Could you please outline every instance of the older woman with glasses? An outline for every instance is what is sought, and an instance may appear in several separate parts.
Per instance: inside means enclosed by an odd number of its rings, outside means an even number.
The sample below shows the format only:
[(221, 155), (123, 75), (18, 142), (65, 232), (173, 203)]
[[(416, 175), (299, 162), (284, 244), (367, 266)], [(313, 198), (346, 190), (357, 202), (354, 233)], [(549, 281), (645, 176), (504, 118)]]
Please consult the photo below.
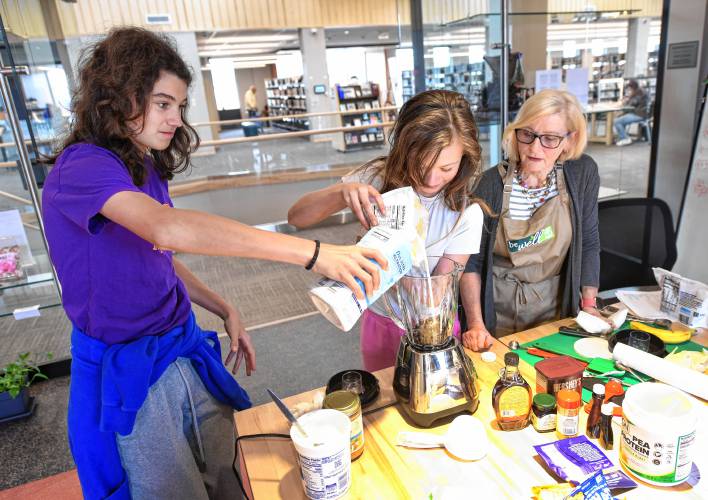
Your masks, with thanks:
[(496, 216), (486, 218), (479, 255), (469, 258), (461, 284), (461, 296), (468, 318), (463, 344), (474, 350), (483, 350), (492, 344), (492, 335), (498, 337), (527, 329), (541, 323), (576, 314), (579, 309), (600, 316), (596, 308), (596, 298), (599, 282), (599, 241), (597, 207), (599, 184), (598, 168), (593, 159), (583, 153), (587, 142), (585, 117), (577, 99), (567, 91), (544, 90), (528, 99), (521, 108), (515, 121), (506, 128), (503, 135), (503, 147), (508, 159), (484, 173), (474, 194), (487, 203)]

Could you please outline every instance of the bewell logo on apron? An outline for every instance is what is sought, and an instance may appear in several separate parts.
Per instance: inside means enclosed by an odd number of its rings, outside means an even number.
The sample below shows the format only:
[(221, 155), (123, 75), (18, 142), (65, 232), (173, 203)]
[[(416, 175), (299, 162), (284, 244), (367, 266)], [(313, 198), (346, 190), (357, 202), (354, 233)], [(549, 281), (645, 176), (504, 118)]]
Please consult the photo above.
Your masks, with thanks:
[(549, 225), (535, 233), (521, 239), (509, 240), (507, 243), (508, 249), (511, 254), (533, 246), (539, 245), (554, 238), (555, 236), (552, 226)]

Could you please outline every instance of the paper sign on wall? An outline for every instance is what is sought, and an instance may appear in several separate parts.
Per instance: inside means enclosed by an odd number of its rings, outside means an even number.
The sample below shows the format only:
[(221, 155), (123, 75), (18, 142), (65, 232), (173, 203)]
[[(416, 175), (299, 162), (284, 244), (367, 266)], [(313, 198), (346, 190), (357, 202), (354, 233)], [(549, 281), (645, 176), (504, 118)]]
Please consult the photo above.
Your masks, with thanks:
[(560, 89), (562, 84), (562, 70), (558, 69), (551, 70), (537, 70), (535, 76), (535, 93), (545, 89)]
[(589, 76), (589, 72), (588, 68), (574, 68), (566, 70), (566, 90), (576, 96), (582, 106), (586, 106), (588, 102)]

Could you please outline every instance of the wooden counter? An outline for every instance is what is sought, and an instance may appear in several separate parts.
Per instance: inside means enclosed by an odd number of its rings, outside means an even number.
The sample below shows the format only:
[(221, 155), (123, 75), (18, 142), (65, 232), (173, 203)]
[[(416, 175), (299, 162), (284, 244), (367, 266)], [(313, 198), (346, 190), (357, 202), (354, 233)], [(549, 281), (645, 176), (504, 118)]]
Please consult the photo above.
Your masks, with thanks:
[[(530, 498), (532, 486), (554, 484), (558, 482), (542, 465), (532, 446), (557, 440), (555, 433), (538, 433), (530, 426), (520, 431), (502, 432), (494, 425), (495, 417), (491, 402), (491, 390), (503, 365), (503, 354), (509, 350), (498, 340), (490, 350), (497, 354), (497, 360), (491, 364), (482, 361), (479, 353), (467, 351), (473, 361), (480, 380), (480, 405), (474, 415), (486, 425), (491, 447), (486, 457), (476, 462), (465, 462), (455, 459), (443, 449), (408, 449), (394, 445), (400, 430), (421, 430), (405, 420), (396, 404), (391, 385), (393, 367), (376, 373), (381, 387), (381, 396), (365, 413), (365, 452), (352, 466), (352, 485), (346, 499), (427, 499), (431, 491), (434, 498), (440, 498), (444, 491), (451, 498)], [(289, 439), (254, 439), (239, 442), (242, 474), (250, 485), (249, 497), (259, 500), (306, 498), (301, 483), (296, 453)], [(700, 423), (693, 459), (704, 477), (694, 488), (686, 484), (670, 488), (656, 488), (643, 484), (626, 494), (627, 498), (675, 496), (678, 491), (684, 494), (680, 498), (708, 498), (708, 446), (708, 426), (705, 419)], [(236, 413), (236, 424), (239, 435), (262, 433), (289, 433), (289, 426), (274, 404), (270, 403)], [(506, 343), (513, 339), (523, 343), (557, 331), (557, 325), (568, 324), (570, 320), (558, 321), (501, 339)], [(290, 408), (300, 401), (311, 401), (315, 390), (285, 399)], [(535, 370), (522, 361), (520, 369), (527, 381), (535, 388)], [(614, 424), (616, 449), (605, 453), (618, 465), (619, 426)], [(448, 423), (424, 431), (445, 434)], [(705, 329), (697, 341), (705, 345), (708, 338)], [(585, 429), (585, 414), (581, 413), (581, 429)]]

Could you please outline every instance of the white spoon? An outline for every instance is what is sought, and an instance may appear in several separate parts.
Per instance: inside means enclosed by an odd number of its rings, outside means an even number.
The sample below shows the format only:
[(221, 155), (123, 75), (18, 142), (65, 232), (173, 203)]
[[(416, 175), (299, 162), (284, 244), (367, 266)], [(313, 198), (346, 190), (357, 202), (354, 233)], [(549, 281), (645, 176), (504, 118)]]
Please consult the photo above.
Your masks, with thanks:
[(431, 448), (444, 447), (453, 455), (460, 459), (468, 461), (478, 460), (487, 455), (488, 441), (484, 426), (480, 420), (470, 415), (460, 415), (454, 419), (444, 436), (430, 433), (401, 431), (397, 437), (397, 445), (413, 448)]

